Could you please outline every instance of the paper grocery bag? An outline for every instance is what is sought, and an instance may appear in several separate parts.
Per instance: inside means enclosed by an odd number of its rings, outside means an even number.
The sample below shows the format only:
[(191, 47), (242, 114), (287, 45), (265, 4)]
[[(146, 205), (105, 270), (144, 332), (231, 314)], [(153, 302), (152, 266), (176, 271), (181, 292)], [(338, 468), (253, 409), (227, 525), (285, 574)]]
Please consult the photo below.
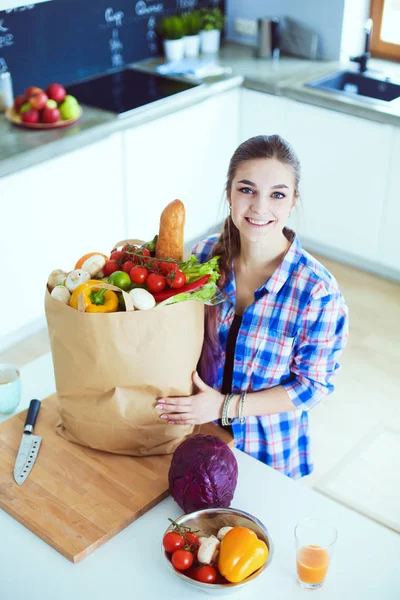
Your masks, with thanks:
[(57, 432), (67, 440), (92, 448), (119, 454), (138, 456), (172, 453), (182, 440), (194, 430), (193, 426), (165, 424), (155, 407), (158, 398), (166, 396), (187, 396), (193, 393), (192, 374), (200, 357), (204, 332), (204, 305), (197, 301), (188, 301), (143, 311), (107, 313), (85, 313), (75, 309), (52, 297), (46, 289), (45, 307), (52, 352), (61, 420), (57, 427)]

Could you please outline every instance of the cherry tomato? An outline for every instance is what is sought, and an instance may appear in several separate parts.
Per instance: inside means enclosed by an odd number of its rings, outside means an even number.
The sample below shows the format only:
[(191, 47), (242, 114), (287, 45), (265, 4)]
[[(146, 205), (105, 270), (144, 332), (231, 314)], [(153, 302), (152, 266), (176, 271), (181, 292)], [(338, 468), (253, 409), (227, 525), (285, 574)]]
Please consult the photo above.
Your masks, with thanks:
[(140, 249), (143, 255), (144, 256), (148, 257), (152, 255), (151, 254), (148, 248), (144, 248)]
[(117, 250), (116, 250), (112, 252), (110, 256), (110, 260), (120, 261), (122, 256), (122, 252)]
[(185, 532), (184, 537), (187, 544), (190, 548), (190, 550), (194, 551), (194, 547), (199, 546), (199, 539), (197, 535), (197, 534), (190, 532)]
[(130, 277), (133, 283), (139, 284), (143, 284), (148, 278), (148, 273), (147, 269), (138, 266), (134, 266), (131, 270), (129, 274)]
[(126, 251), (135, 252), (137, 251), (137, 247), (132, 245), (128, 243), (126, 244), (125, 244), (121, 250), (121, 253), (125, 253)]
[(124, 272), (128, 273), (129, 274), (131, 270), (135, 265), (135, 263), (131, 260), (129, 259), (124, 263), (122, 268)]
[(162, 273), (166, 275), (168, 275), (168, 273), (175, 272), (178, 268), (178, 267), (177, 263), (165, 261), (166, 262), (159, 262), (159, 267)]
[(105, 277), (108, 277), (113, 273), (119, 269), (118, 265), (116, 264), (115, 260), (107, 260), (102, 270), (103, 272)]
[(163, 541), (163, 546), (166, 551), (172, 553), (181, 548), (185, 545), (184, 537), (175, 532), (171, 531), (164, 536)]
[(180, 288), (184, 286), (186, 282), (186, 276), (182, 271), (178, 269), (173, 275), (170, 280), (170, 278), (168, 278), (168, 279), (172, 288), (176, 289)]
[(213, 566), (209, 565), (205, 565), (196, 570), (195, 577), (196, 580), (203, 583), (209, 583), (211, 584), (216, 582), (217, 576), (217, 570)]
[(187, 550), (177, 549), (172, 555), (171, 561), (174, 567), (178, 570), (182, 571), (187, 569), (192, 566), (193, 562), (193, 554)]
[(150, 292), (159, 292), (163, 290), (164, 289), (166, 285), (166, 281), (164, 276), (153, 273), (150, 273), (146, 281), (147, 286)]

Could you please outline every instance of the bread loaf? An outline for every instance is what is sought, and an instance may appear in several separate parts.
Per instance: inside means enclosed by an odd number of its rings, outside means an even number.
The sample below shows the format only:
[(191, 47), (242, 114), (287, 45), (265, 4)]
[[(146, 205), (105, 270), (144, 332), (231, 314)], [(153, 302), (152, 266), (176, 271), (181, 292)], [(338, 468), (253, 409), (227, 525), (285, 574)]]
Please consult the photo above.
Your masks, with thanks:
[(156, 245), (156, 258), (169, 258), (178, 261), (183, 261), (184, 245), (185, 206), (180, 200), (175, 200), (167, 205), (163, 211), (160, 218), (160, 225), (158, 237)]

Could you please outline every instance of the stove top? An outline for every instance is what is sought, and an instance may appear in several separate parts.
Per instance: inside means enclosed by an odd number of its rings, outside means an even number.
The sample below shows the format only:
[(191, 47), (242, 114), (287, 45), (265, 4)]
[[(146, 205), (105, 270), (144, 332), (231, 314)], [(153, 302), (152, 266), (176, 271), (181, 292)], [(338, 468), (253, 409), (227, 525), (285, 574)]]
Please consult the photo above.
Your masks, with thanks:
[(66, 86), (69, 94), (76, 96), (79, 102), (91, 106), (118, 114), (123, 115), (137, 108), (153, 102), (191, 89), (199, 85), (195, 83), (180, 81), (154, 74), (126, 68), (120, 71), (110, 73), (71, 85)]

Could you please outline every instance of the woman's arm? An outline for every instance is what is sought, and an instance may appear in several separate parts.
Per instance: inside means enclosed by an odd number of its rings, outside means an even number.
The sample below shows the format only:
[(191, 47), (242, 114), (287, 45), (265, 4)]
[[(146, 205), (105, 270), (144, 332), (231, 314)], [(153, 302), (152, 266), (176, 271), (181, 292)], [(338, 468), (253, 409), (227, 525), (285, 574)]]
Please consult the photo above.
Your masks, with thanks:
[[(305, 311), (301, 329), (298, 334), (291, 369), (291, 378), (282, 384), (265, 390), (248, 393), (244, 403), (244, 416), (262, 416), (299, 410), (308, 411), (313, 407), (325, 396), (333, 391), (332, 377), (339, 367), (338, 359), (347, 341), (348, 335), (348, 327), (347, 308), (340, 293), (327, 295), (322, 289), (314, 297)], [(157, 407), (161, 412), (161, 417), (173, 423), (201, 424), (221, 418), (224, 395), (204, 383), (196, 373), (192, 378), (199, 390), (198, 394), (188, 397), (160, 399)], [(239, 395), (236, 394), (230, 404), (228, 414), (230, 419), (238, 416)]]

